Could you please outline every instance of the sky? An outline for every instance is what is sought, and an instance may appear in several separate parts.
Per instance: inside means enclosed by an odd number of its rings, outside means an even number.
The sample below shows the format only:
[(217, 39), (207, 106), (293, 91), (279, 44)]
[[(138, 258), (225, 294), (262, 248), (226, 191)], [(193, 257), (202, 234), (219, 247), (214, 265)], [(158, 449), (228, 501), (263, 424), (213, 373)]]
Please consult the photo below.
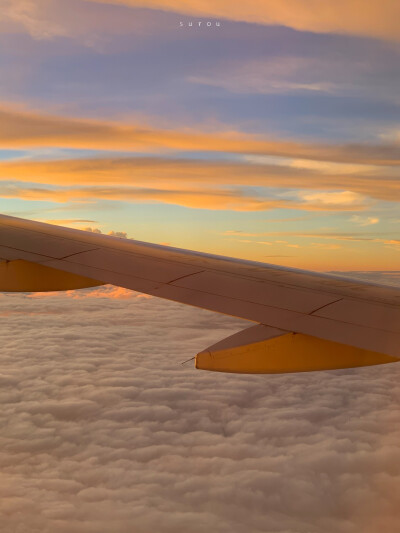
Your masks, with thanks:
[[(235, 375), (194, 370), (193, 361), (180, 365), (200, 350), (247, 326), (249, 322), (107, 286), (65, 293), (0, 295), (0, 405), (0, 521), (2, 533), (122, 533), (158, 531), (165, 533), (246, 533), (392, 533), (400, 529), (398, 506), (400, 495), (400, 364), (395, 363), (368, 368), (281, 375)], [(400, 286), (400, 276), (388, 275), (388, 280)]]
[(131, 238), (236, 257), (322, 271), (386, 271), (399, 269), (400, 133), (400, 8), (397, 0), (249, 0), (245, 2), (181, 0), (0, 0), (0, 209), (2, 213), (75, 227), (126, 233)]

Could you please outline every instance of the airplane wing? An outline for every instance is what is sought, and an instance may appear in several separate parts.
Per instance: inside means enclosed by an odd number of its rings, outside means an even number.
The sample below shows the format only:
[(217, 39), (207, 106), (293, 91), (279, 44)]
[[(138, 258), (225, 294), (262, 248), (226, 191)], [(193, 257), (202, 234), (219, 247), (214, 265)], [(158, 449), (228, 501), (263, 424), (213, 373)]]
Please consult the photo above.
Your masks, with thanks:
[(248, 320), (256, 324), (198, 353), (195, 359), (196, 368), (227, 372), (252, 373), (273, 373), (336, 369), (387, 363), (400, 360), (400, 289), (319, 273), (191, 251), (125, 239), (0, 215), (0, 292), (27, 292), (65, 290), (94, 286), (107, 283)]

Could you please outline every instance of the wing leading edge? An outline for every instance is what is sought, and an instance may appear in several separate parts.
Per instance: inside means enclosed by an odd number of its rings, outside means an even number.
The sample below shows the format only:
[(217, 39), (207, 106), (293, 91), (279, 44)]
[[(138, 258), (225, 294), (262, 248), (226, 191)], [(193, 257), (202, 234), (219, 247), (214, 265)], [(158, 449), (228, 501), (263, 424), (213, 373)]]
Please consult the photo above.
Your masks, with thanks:
[(245, 319), (259, 324), (199, 353), (196, 358), (196, 368), (229, 372), (265, 373), (306, 371), (371, 365), (400, 360), (400, 292), (398, 288), (373, 284), (330, 275), (190, 251), (98, 234), (0, 215), (0, 290), (29, 292), (81, 288), (109, 283), (137, 291)]

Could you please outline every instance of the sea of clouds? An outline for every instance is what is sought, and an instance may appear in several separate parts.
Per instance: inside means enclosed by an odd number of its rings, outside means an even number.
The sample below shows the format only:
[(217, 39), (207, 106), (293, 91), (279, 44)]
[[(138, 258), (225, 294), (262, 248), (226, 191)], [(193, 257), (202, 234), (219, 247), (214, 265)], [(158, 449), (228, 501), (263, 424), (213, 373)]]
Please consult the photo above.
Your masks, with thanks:
[(0, 294), (0, 532), (5, 533), (156, 533), (392, 533), (400, 530), (400, 363), (353, 370), (301, 374), (248, 376), (196, 371), (192, 361), (182, 366), (182, 362), (209, 345), (245, 327), (251, 323), (108, 286), (96, 289), (49, 295)]

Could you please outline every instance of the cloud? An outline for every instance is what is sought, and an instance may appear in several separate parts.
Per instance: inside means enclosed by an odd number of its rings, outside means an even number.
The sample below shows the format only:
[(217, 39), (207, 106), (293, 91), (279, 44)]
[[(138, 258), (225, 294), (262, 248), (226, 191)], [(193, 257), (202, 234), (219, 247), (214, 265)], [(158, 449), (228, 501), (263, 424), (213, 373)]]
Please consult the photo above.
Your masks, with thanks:
[[(126, 232), (120, 231), (112, 231), (114, 230), (107, 232), (107, 235), (123, 238), (127, 239), (128, 237)], [(102, 234), (103, 232), (98, 228), (88, 227), (84, 227), (83, 230), (86, 231), (98, 234)]]
[(263, 232), (257, 233), (245, 232), (241, 230), (227, 230), (223, 232), (222, 235), (231, 236), (260, 236), (266, 234)]
[[(121, 299), (146, 298), (152, 298), (152, 296), (145, 294), (137, 293), (128, 289), (123, 288), (110, 285), (103, 285), (91, 291), (84, 291), (70, 290), (62, 293), (63, 298), (81, 299), (92, 298)], [(60, 299), (60, 292), (56, 291), (54, 292), (50, 292), (36, 293), (31, 293), (27, 295), (27, 298), (34, 299)]]
[(51, 224), (68, 226), (69, 225), (74, 225), (84, 223), (93, 223), (97, 222), (95, 220), (85, 219), (46, 219), (48, 220), (43, 220), (43, 222)]
[(383, 239), (378, 242), (382, 242), (386, 245), (396, 249), (400, 251), (400, 239)]
[(2, 11), (0, 15), (0, 33), (26, 33), (36, 40), (45, 41), (61, 38), (73, 39), (86, 46), (101, 52), (114, 46), (111, 38), (115, 39), (119, 36), (134, 36), (139, 42), (146, 36), (150, 37), (155, 34), (166, 34), (166, 25), (170, 26), (172, 16), (165, 13), (156, 13), (143, 9), (135, 10), (135, 16), (127, 16), (127, 10), (120, 7), (106, 5), (106, 2), (97, 5), (79, 0), (2, 0)]
[[(286, 98), (297, 96), (305, 102), (315, 95), (316, 99), (324, 100), (328, 106), (337, 98), (353, 98), (359, 101), (363, 99), (377, 102), (390, 102), (396, 106), (399, 102), (399, 92), (400, 78), (396, 69), (398, 62), (398, 55), (396, 51), (375, 43), (374, 51), (369, 61), (365, 61), (366, 47), (359, 47), (353, 42), (347, 44), (348, 52), (345, 58), (331, 41), (330, 47), (324, 39), (320, 39), (321, 45), (311, 49), (282, 49), (276, 56), (266, 53), (250, 57), (224, 58), (204, 66), (199, 66), (194, 74), (187, 74), (187, 82), (221, 88), (232, 94), (249, 95), (286, 95)], [(399, 139), (393, 127), (388, 134), (380, 134), (383, 140)]]
[(359, 206), (365, 203), (366, 198), (357, 193), (350, 191), (340, 191), (338, 192), (322, 192), (308, 193), (302, 192), (300, 195), (302, 199), (308, 202), (319, 204), (323, 206), (336, 206), (340, 207), (349, 206)]
[(289, 162), (289, 166), (295, 168), (312, 170), (324, 175), (346, 175), (363, 174), (369, 171), (369, 172), (378, 170), (375, 168), (369, 168), (365, 165), (347, 163), (340, 163), (319, 161), (307, 160), (293, 160)]
[[(64, 188), (24, 187), (16, 185), (2, 185), (0, 189), (0, 198), (15, 198), (33, 201), (48, 201), (60, 203), (70, 202), (87, 203), (103, 200), (141, 202), (152, 202), (169, 204), (198, 209), (244, 211), (263, 211), (280, 208), (313, 211), (358, 211), (366, 209), (367, 205), (360, 195), (354, 195), (354, 201), (349, 201), (348, 195), (343, 196), (344, 201), (340, 201), (340, 193), (334, 193), (331, 201), (321, 201), (325, 197), (322, 193), (310, 194), (299, 194), (300, 201), (293, 200), (271, 195), (271, 197), (243, 191), (237, 188), (211, 188), (206, 187), (188, 190), (153, 189), (149, 188), (144, 189), (137, 187), (96, 187)], [(99, 228), (85, 227), (89, 231), (100, 232)], [(356, 198), (361, 199), (357, 203)]]
[[(264, 236), (275, 237), (280, 236), (295, 237), (299, 239), (307, 238), (340, 241), (366, 243), (377, 243), (400, 251), (400, 239), (387, 238), (383, 232), (377, 233), (345, 233), (321, 231), (321, 232), (282, 231), (254, 232), (245, 232), (238, 230), (226, 230), (220, 235), (231, 237), (239, 236), (255, 237), (259, 238)], [(322, 243), (310, 243), (314, 246), (332, 250), (340, 248), (340, 246), (334, 245), (325, 245)], [(274, 243), (287, 244), (288, 241), (282, 240), (275, 240)], [(255, 243), (256, 241), (247, 240), (246, 242), (251, 242)]]
[(33, 37), (39, 39), (51, 39), (55, 37), (65, 36), (66, 32), (60, 24), (54, 21), (50, 24), (45, 14), (39, 8), (40, 3), (42, 7), (49, 6), (49, 2), (34, 2), (31, 0), (3, 0), (1, 22), (7, 21), (19, 24)]
[(224, 88), (234, 93), (279, 94), (283, 92), (291, 92), (332, 93), (336, 92), (336, 83), (324, 81), (331, 77), (334, 66), (329, 62), (330, 71), (328, 71), (328, 65), (319, 59), (291, 56), (284, 56), (259, 59), (224, 63), (212, 67), (188, 77), (188, 82), (197, 83)]
[[(245, 327), (246, 322), (157, 299), (103, 297), (112, 288), (106, 287), (74, 294), (103, 292), (103, 296), (76, 298), (59, 294), (46, 298), (31, 298), (21, 294), (6, 295), (0, 299), (0, 312), (11, 313), (2, 318), (0, 443), (2, 471), (1, 498), (1, 520), (4, 533), (20, 532), (105, 533), (111, 531), (144, 533), (150, 531), (201, 533), (288, 532), (374, 533), (399, 530), (399, 423), (400, 365), (320, 373), (266, 376), (240, 376), (202, 372), (180, 363), (205, 347)], [(391, 273), (374, 273), (374, 279), (392, 277)]]
[[(216, 18), (260, 24), (289, 26), (297, 30), (325, 33), (351, 34), (381, 39), (398, 41), (400, 33), (400, 9), (397, 0), (369, 0), (367, 3), (359, 0), (327, 0), (322, 3), (308, 0), (270, 0), (265, 3), (258, 0), (250, 0), (245, 3), (226, 0), (207, 0), (200, 2), (196, 0), (107, 0), (109, 4), (124, 5), (132, 7), (144, 7), (175, 12), (196, 17), (205, 17)], [(90, 0), (96, 3), (100, 0)]]
[(330, 244), (317, 242), (313, 242), (312, 244), (311, 242), (311, 246), (314, 246), (321, 249), (328, 250), (336, 250), (341, 248), (341, 246), (336, 244)]
[[(286, 231), (249, 232), (244, 232), (240, 230), (226, 230), (221, 234), (228, 236), (251, 236), (255, 237), (266, 236), (292, 236), (329, 239), (359, 241), (367, 240), (368, 241), (376, 239), (376, 235), (383, 235), (383, 233), (376, 234), (376, 233), (371, 234), (350, 232), (330, 232), (325, 230), (318, 232)], [(286, 242), (285, 240), (280, 242)]]
[(46, 147), (124, 151), (124, 150), (144, 152), (195, 151), (225, 152), (243, 154), (268, 155), (301, 159), (359, 164), (390, 166), (399, 164), (399, 144), (395, 141), (385, 144), (354, 143), (346, 145), (334, 145), (299, 142), (291, 140), (268, 139), (262, 136), (243, 133), (230, 129), (208, 132), (188, 128), (182, 130), (160, 129), (141, 123), (133, 124), (55, 116), (3, 107), (0, 111), (0, 148), (31, 148)]
[[(281, 207), (298, 206), (293, 202), (276, 199), (265, 199), (245, 194), (238, 190), (225, 190), (213, 188), (206, 189), (178, 190), (145, 189), (130, 187), (113, 187), (103, 188), (99, 187), (85, 188), (54, 189), (38, 188), (24, 188), (16, 186), (1, 186), (0, 191), (0, 197), (7, 198), (17, 198), (38, 201), (67, 202), (71, 201), (82, 202), (92, 202), (100, 200), (147, 202), (158, 202), (182, 206), (191, 208), (217, 210), (226, 209), (240, 211), (261, 211)], [(101, 232), (96, 228), (89, 228), (84, 228), (90, 231)], [(306, 209), (312, 209), (312, 205), (304, 204)]]
[(317, 214), (309, 214), (311, 215), (306, 215), (298, 217), (294, 217), (276, 218), (269, 218), (264, 220), (265, 222), (272, 223), (293, 222), (301, 222), (311, 220), (315, 218), (316, 216), (320, 216)]
[[(266, 3), (253, 0), (243, 3), (234, 3), (224, 0), (199, 2), (194, 0), (91, 0), (93, 7), (87, 2), (72, 0), (3, 0), (3, 19), (22, 28), (36, 39), (47, 39), (62, 36), (79, 37), (83, 39), (83, 26), (87, 29), (89, 35), (85, 38), (89, 45), (101, 39), (100, 30), (106, 33), (114, 33), (119, 25), (123, 34), (129, 29), (142, 34), (153, 21), (153, 26), (158, 23), (162, 15), (171, 24), (175, 21), (177, 31), (179, 31), (178, 23), (182, 16), (201, 18), (214, 18), (227, 21), (245, 22), (258, 24), (286, 26), (302, 31), (346, 34), (398, 41), (400, 32), (399, 20), (400, 10), (396, 0), (370, 0), (366, 3), (359, 0), (326, 0), (323, 4), (319, 3), (317, 12), (313, 2), (306, 0), (270, 0)], [(116, 6), (134, 7), (135, 13), (131, 16)], [(73, 12), (80, 15), (74, 18), (68, 10), (68, 5), (72, 5)], [(143, 24), (135, 24), (137, 17)], [(152, 9), (147, 16), (143, 11)], [(3, 31), (7, 31), (7, 26), (3, 24)], [(167, 13), (175, 14), (168, 19)]]
[[(99, 157), (87, 159), (29, 161), (23, 160), (0, 162), (0, 176), (2, 180), (61, 186), (74, 185), (92, 185), (133, 186), (140, 188), (155, 188), (159, 190), (184, 191), (189, 194), (191, 190), (209, 189), (213, 186), (251, 186), (277, 188), (326, 190), (336, 192), (344, 189), (358, 195), (376, 199), (393, 202), (400, 200), (400, 180), (389, 174), (385, 176), (379, 169), (364, 166), (364, 172), (335, 173), (321, 172), (318, 167), (318, 162), (310, 161), (310, 168), (301, 168), (293, 167), (289, 159), (277, 164), (220, 161), (155, 157), (119, 157), (111, 158)], [(312, 163), (316, 163), (316, 168), (312, 168)]]
[(364, 226), (374, 225), (380, 222), (380, 219), (377, 217), (362, 217), (358, 215), (353, 215), (350, 219), (350, 221), (356, 223), (357, 225)]
[(111, 231), (107, 234), (109, 235), (121, 238), (128, 238), (127, 235), (127, 233), (122, 231)]

